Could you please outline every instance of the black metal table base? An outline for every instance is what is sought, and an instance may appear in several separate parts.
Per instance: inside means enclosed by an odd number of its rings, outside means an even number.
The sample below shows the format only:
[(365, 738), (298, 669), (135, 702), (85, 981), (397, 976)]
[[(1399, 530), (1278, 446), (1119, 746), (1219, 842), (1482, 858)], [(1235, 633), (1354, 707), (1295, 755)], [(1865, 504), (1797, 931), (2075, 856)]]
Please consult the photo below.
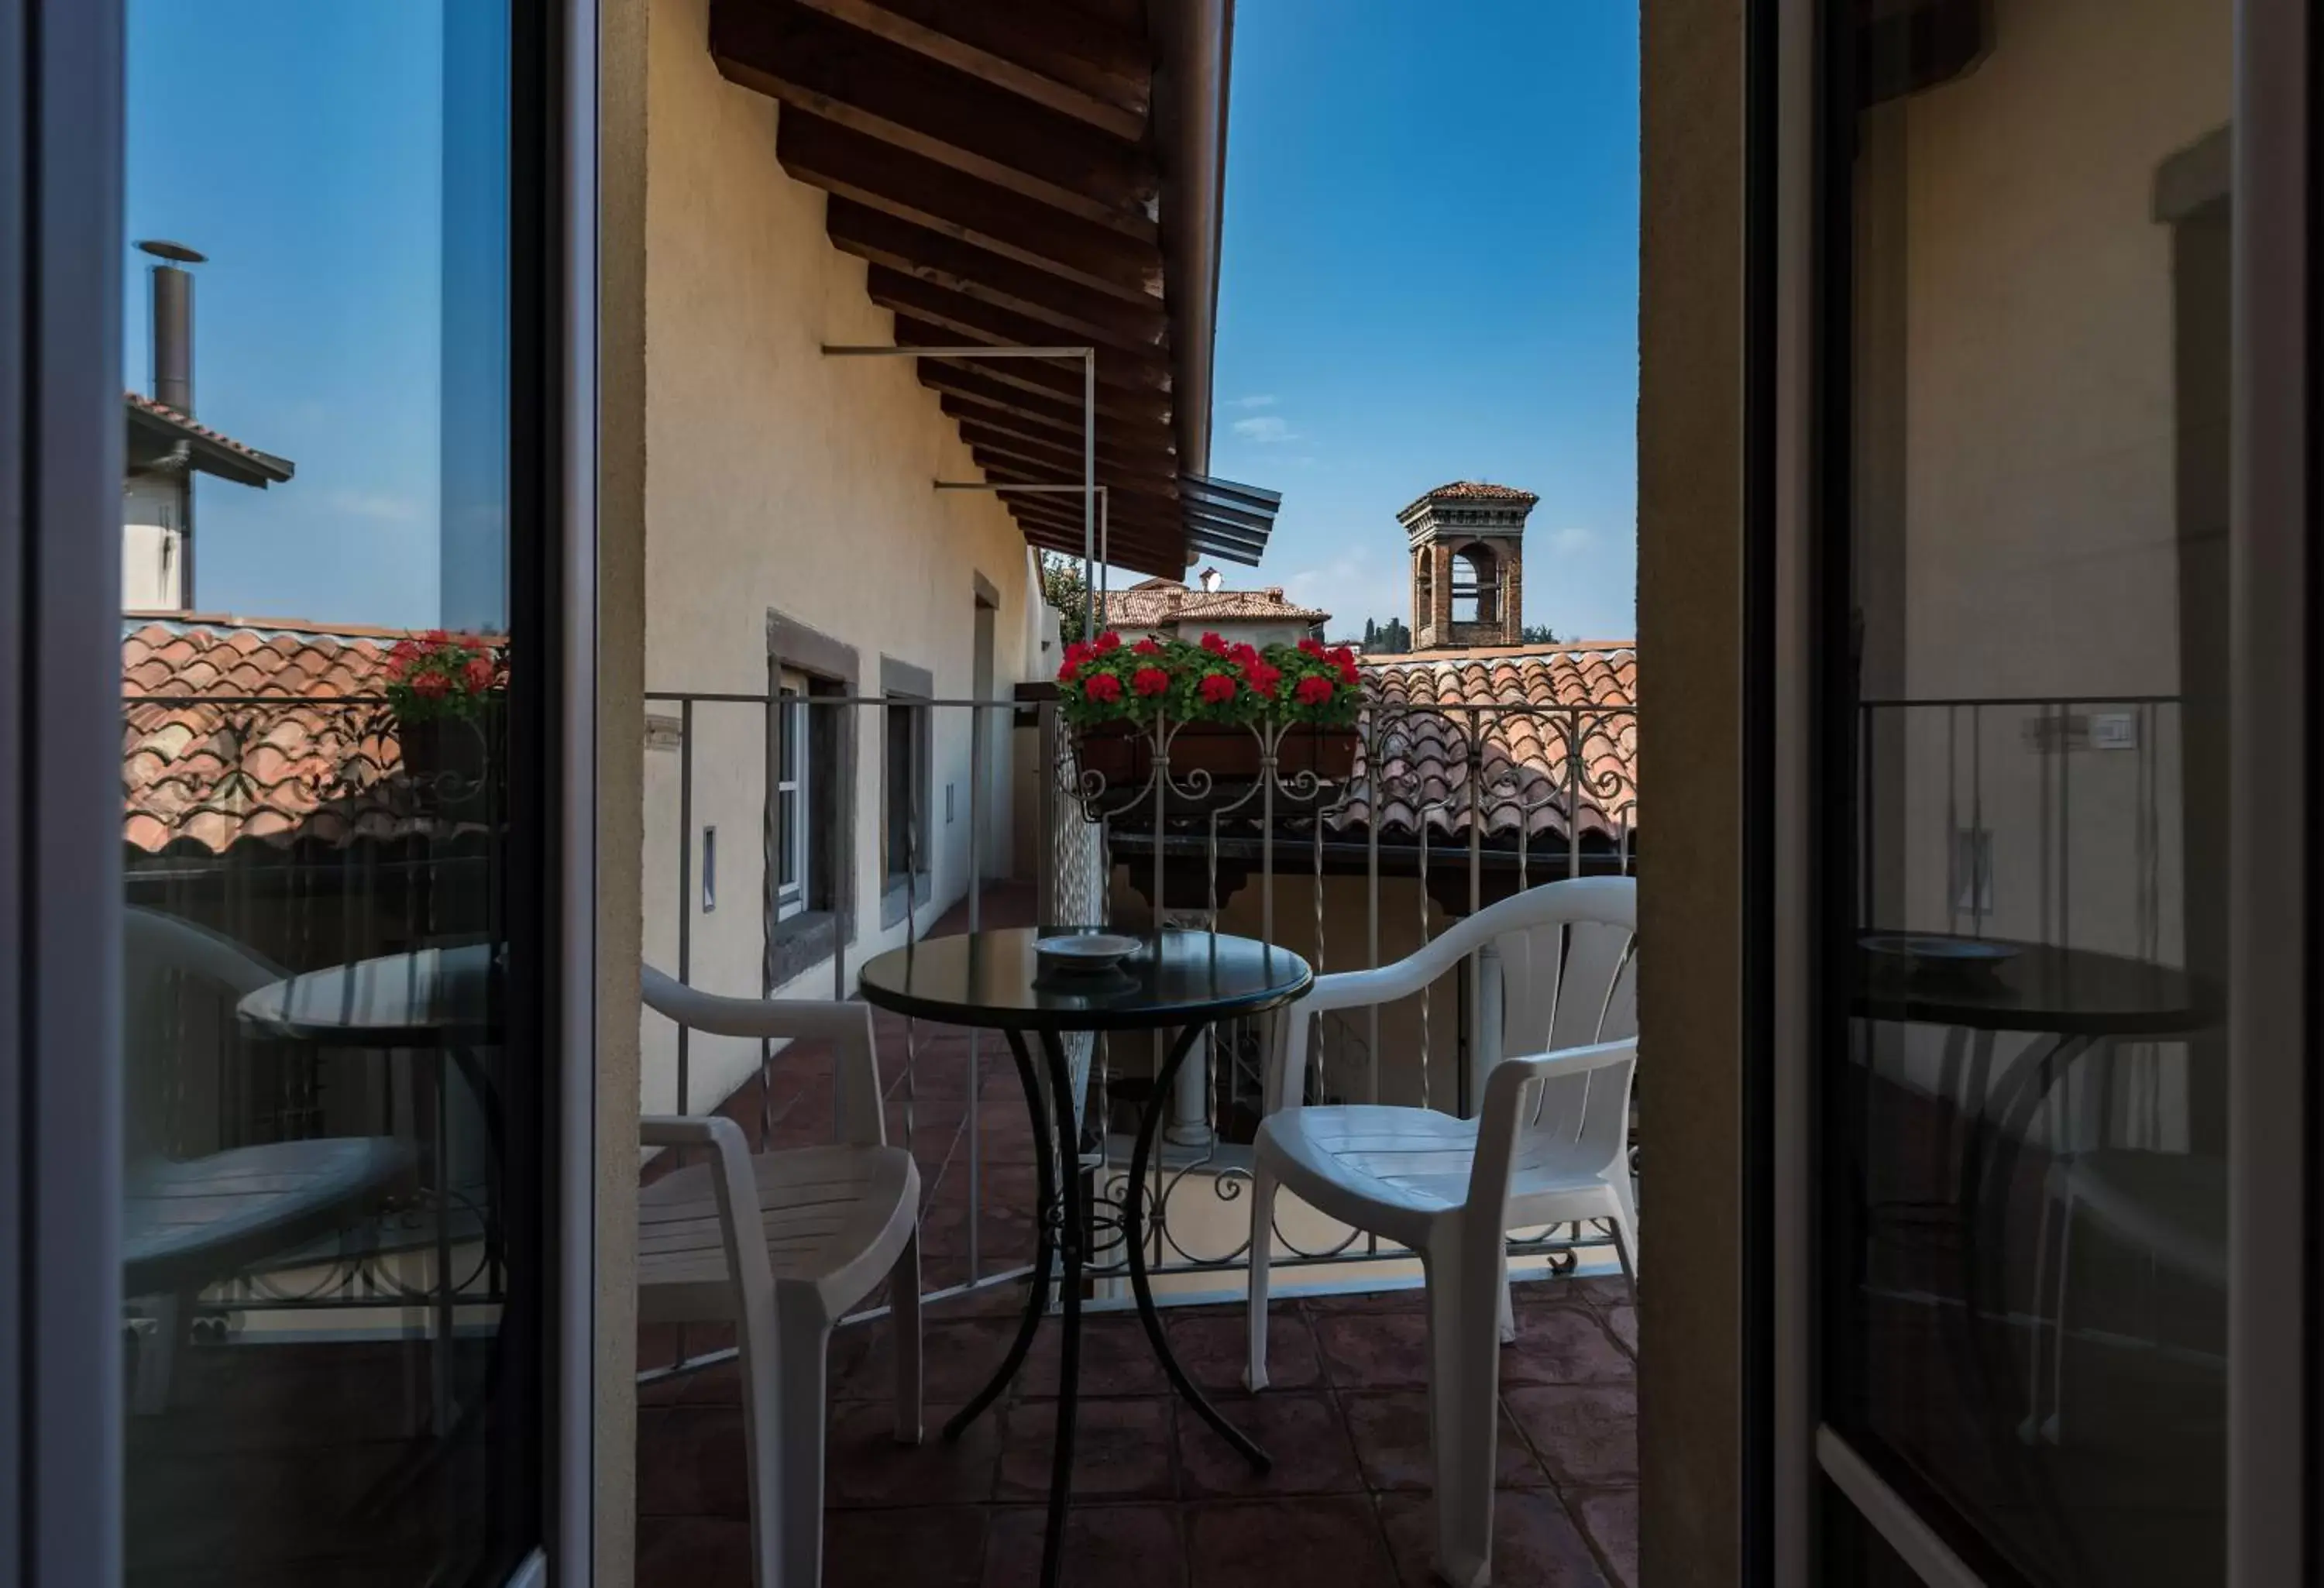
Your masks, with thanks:
[[(945, 1438), (954, 1440), (996, 1400), (1021, 1369), (1045, 1312), (1052, 1273), (1059, 1283), (1062, 1325), (1054, 1455), (1040, 1582), (1043, 1588), (1056, 1588), (1070, 1491), (1077, 1410), (1081, 1305), (1088, 1224), (1086, 1199), (1077, 1168), (1079, 1129), (1074, 1112), (1071, 1074), (1058, 1031), (1040, 1030), (1056, 1145), (1042, 1121), (1042, 1085), (1022, 1032), (1011, 1028), (1006, 1032), (1028, 1108), (1036, 1123), (1037, 1246), (1026, 1308), (1011, 1346), (991, 1380), (945, 1425)], [(1152, 1349), (1175, 1390), (1223, 1438), (1262, 1473), (1272, 1464), (1265, 1452), (1223, 1416), (1184, 1371), (1168, 1343), (1148, 1275), (1143, 1238), (1144, 1184), (1156, 1134), (1176, 1074), (1208, 1026), (1198, 1022), (1181, 1029), (1141, 1113), (1120, 1223), (1136, 1307)]]

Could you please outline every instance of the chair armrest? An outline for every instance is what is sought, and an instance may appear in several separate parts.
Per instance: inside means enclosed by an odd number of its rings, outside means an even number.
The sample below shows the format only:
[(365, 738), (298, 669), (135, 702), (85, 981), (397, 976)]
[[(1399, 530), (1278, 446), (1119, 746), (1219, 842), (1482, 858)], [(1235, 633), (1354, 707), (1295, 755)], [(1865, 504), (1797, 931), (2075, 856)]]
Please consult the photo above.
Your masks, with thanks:
[(1637, 1045), (1635, 1037), (1533, 1056), (1504, 1058), (1489, 1072), (1480, 1110), (1478, 1144), (1472, 1165), (1469, 1203), (1471, 1207), (1506, 1204), (1516, 1143), (1526, 1099), (1542, 1081), (1636, 1066)]
[(642, 967), (641, 992), (645, 1004), (683, 1026), (714, 1035), (758, 1039), (821, 1039), (833, 1045), (839, 1116), (837, 1140), (861, 1145), (885, 1145), (883, 1096), (870, 1006), (862, 1003), (834, 1001), (740, 998), (711, 993), (682, 984), (650, 965)]
[[(757, 1180), (747, 1140), (736, 1122), (722, 1116), (641, 1116), (640, 1133), (642, 1145), (666, 1147), (707, 1146), (713, 1149), (711, 1175), (729, 1270), (742, 1296), (741, 1317), (761, 1334), (772, 1324), (773, 1280), (761, 1218)], [(641, 1230), (641, 1240), (651, 1240), (654, 1232), (650, 1227)]]

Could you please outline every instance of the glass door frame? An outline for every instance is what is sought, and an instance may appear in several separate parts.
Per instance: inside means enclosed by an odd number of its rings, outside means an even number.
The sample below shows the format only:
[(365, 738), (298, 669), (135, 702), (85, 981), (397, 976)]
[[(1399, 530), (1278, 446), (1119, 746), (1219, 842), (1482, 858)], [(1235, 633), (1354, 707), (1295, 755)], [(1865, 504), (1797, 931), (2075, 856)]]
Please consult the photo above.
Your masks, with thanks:
[[(2315, 1007), (2324, 848), (2308, 836), (2319, 808), (2324, 613), (2316, 547), (2319, 328), (2313, 269), (2319, 173), (2312, 104), (2324, 43), (2303, 0), (2236, 0), (2233, 574), (2230, 1065), (2231, 1170), (2227, 1533), (2229, 1588), (2310, 1581), (2324, 1559), (2318, 1449), (2319, 1275), (2312, 1255), (2293, 1284), (2282, 1283), (2285, 1255), (2310, 1252), (2324, 1177), (2324, 1088), (2310, 1084), (2324, 1015)], [(1769, 965), (1773, 1297), (1771, 1404), (1746, 1450), (1771, 1449), (1769, 1536), (1776, 1583), (1814, 1583), (1823, 1479), (1928, 1583), (1970, 1588), (1982, 1583), (1928, 1522), (1818, 1417), (1816, 1053), (1831, 1024), (1812, 955), (1821, 922), (1851, 919), (1820, 864), (1848, 771), (1821, 732), (1832, 708), (1827, 659), (1845, 655), (1844, 603), (1831, 599), (1820, 540), (1846, 465), (1846, 307), (1821, 272), (1849, 177), (1826, 156), (1834, 34), (1850, 0), (1761, 0), (1773, 15), (1771, 145), (1776, 171), (1753, 202), (1772, 263), (1772, 325), (1750, 392), (1773, 393), (1764, 465), (1773, 502), (1769, 532), (1746, 545), (1754, 573), (1771, 575), (1773, 623), (1751, 660), (1773, 678), (1769, 819), (1775, 859), (1753, 907), (1773, 928)]]
[[(112, 1588), (121, 1573), (123, 1365), (119, 1263), (121, 840), (119, 825), (120, 395), (125, 0), (0, 0), (0, 1158), (18, 1169), (0, 1177), (0, 1583)], [(540, 1539), (510, 1580), (588, 1583), (595, 1546), (596, 606), (597, 0), (515, 0), (519, 45), (532, 51), (512, 85), (517, 211), (512, 217), (512, 406), (542, 529), (515, 570), (536, 592), (520, 614), (540, 637), (537, 723), (542, 842), (534, 848), (542, 979), (526, 991), (538, 1051), (554, 1057), (543, 1090), (544, 1373), (530, 1395), (542, 1410)]]

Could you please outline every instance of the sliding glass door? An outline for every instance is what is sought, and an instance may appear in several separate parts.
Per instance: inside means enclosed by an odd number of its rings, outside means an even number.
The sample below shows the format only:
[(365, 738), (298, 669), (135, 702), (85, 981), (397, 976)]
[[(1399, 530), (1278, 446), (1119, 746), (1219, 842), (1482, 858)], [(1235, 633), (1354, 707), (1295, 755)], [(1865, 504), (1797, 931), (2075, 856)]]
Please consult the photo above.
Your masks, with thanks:
[(586, 1112), (567, 1105), (587, 1076), (587, 872), (567, 863), (586, 819), (585, 715), (587, 563), (573, 427), (572, 223), (564, 7), (535, 0), (0, 0), (0, 629), (10, 654), (0, 685), (0, 1145), (18, 1168), (0, 1192), (0, 1414), (8, 1580), (32, 1583), (494, 1584), (540, 1574), (550, 1534), (586, 1537), (558, 1500), (586, 1469), (587, 1402), (559, 1397), (587, 1353), (588, 1243)]
[(1808, 659), (1786, 740), (1816, 815), (1789, 863), (1805, 869), (1789, 1012), (1803, 1040), (1794, 1104), (1817, 1171), (1793, 1223), (1792, 1287), (1811, 1449), (1796, 1540), (1831, 1584), (1923, 1581), (2078, 1588), (2307, 1581), (2276, 1549), (2302, 1507), (2303, 1416), (2276, 1414), (2251, 1371), (2274, 1350), (2275, 1399), (2300, 1407), (2309, 1292), (2306, 965), (2310, 963), (2307, 494), (2306, 384), (2304, 6), (2247, 0), (1828, 0), (1793, 10), (1794, 152), (1786, 193), (1806, 214), (1791, 262), (1797, 369), (1792, 613)]

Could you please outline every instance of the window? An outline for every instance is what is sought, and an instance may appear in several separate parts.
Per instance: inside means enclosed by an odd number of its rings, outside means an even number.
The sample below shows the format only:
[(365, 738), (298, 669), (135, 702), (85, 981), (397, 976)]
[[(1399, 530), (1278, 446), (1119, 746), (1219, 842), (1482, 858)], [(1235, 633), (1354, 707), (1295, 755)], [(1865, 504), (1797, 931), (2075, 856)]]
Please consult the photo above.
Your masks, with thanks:
[(779, 744), (777, 758), (776, 918), (779, 922), (798, 915), (807, 907), (812, 799), (809, 709), (805, 703), (807, 685), (803, 675), (790, 674), (780, 689), (777, 720)]
[(881, 826), (881, 926), (891, 927), (907, 918), (910, 907), (930, 897), (932, 720), (933, 678), (927, 670), (885, 657), (881, 658), (881, 688), (889, 703), (881, 711), (882, 754)]
[(890, 881), (927, 871), (927, 830), (926, 766), (921, 749), (928, 708), (918, 704), (890, 704), (885, 709), (885, 755), (884, 877)]

